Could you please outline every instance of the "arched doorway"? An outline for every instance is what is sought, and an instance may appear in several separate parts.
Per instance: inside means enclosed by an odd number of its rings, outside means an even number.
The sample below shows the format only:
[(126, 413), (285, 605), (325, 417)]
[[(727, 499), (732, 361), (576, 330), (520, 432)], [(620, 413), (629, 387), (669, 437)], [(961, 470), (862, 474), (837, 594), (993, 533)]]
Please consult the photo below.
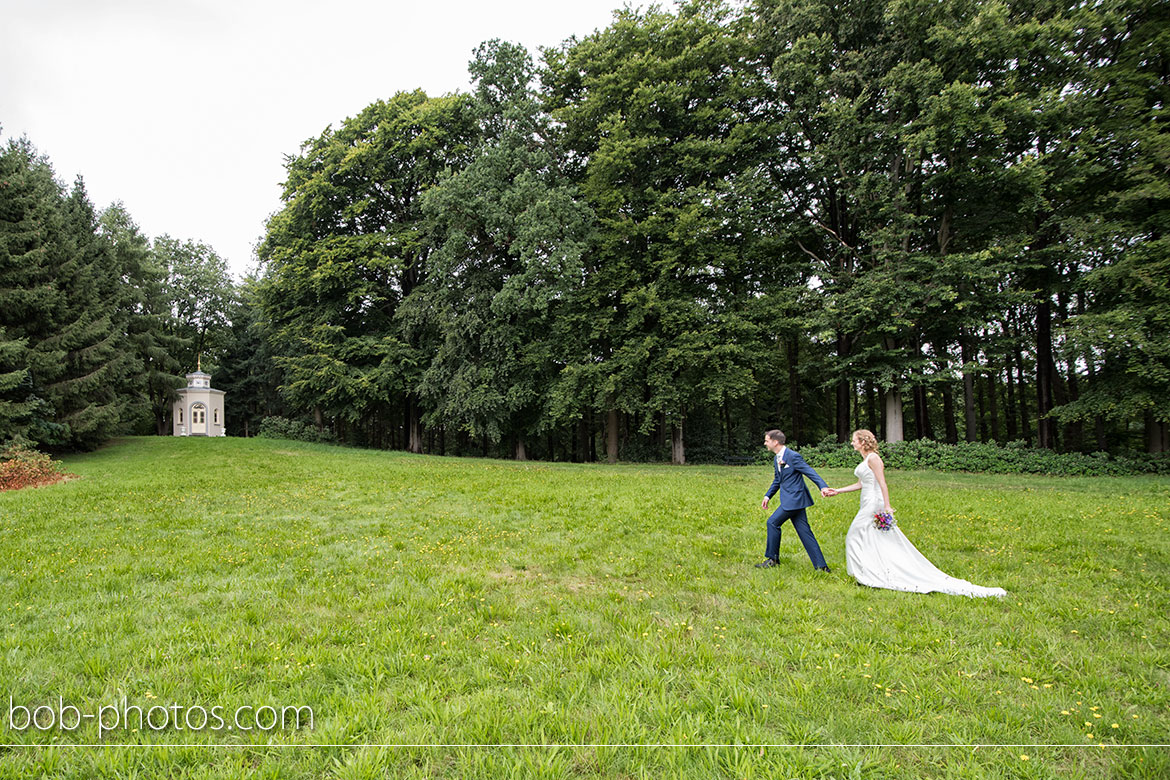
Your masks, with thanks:
[(206, 406), (201, 403), (197, 403), (192, 406), (191, 413), (191, 435), (206, 435), (207, 431), (206, 416)]

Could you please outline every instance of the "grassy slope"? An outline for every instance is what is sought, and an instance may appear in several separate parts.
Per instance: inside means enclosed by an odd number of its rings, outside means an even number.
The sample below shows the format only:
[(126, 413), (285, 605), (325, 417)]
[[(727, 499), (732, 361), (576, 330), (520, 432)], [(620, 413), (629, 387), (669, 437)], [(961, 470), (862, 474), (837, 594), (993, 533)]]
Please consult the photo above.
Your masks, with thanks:
[[(1084, 479), (891, 473), (894, 503), (906, 534), (945, 572), (1010, 591), (1003, 602), (896, 593), (858, 587), (844, 573), (843, 544), (857, 494), (817, 502), (811, 520), (835, 574), (816, 575), (791, 529), (783, 536), (781, 570), (756, 571), (765, 539), (758, 501), (771, 476), (759, 468), (563, 465), (435, 458), (259, 440), (128, 439), (65, 465), (84, 479), (48, 488), (0, 494), (0, 580), (6, 600), (0, 671), (16, 703), (72, 702), (88, 712), (124, 696), (137, 705), (312, 705), (315, 729), (243, 736), (238, 732), (113, 732), (105, 743), (638, 743), (1150, 744), (1170, 742), (1170, 597), (1170, 480), (1150, 478)], [(178, 748), (161, 749), (25, 748), (0, 752), (0, 774), (99, 775), (374, 777), (387, 770), (418, 776), (851, 776), (1167, 776), (1170, 757), (1162, 748), (843, 748), (744, 750), (685, 748)], [(73, 733), (0, 732), (0, 743), (95, 742), (90, 726)], [(832, 486), (854, 481), (849, 472), (826, 472)]]

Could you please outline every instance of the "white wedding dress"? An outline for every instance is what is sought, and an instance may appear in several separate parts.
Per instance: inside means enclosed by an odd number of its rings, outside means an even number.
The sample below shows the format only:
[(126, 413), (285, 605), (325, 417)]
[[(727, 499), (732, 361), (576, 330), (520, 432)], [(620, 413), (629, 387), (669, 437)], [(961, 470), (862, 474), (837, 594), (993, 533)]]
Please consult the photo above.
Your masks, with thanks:
[(860, 508), (848, 531), (846, 539), (846, 561), (848, 574), (860, 583), (871, 587), (922, 593), (934, 592), (975, 597), (1005, 596), (1006, 590), (996, 587), (983, 587), (947, 575), (932, 564), (908, 539), (896, 525), (888, 530), (880, 530), (874, 524), (874, 515), (883, 509), (884, 501), (874, 473), (868, 464), (868, 456), (854, 470), (861, 484)]

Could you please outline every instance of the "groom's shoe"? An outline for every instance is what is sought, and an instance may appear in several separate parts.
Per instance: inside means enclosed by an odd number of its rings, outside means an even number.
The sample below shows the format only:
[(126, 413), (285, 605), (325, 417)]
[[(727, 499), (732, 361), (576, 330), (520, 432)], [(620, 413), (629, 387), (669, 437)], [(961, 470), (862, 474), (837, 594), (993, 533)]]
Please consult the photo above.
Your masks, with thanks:
[(770, 558), (766, 558), (764, 561), (755, 565), (756, 568), (766, 568), (775, 567), (779, 565), (777, 559)]
[(826, 565), (827, 566), (821, 567), (817, 567), (816, 569), (817, 571), (821, 571), (827, 573), (831, 573), (831, 571), (830, 567)]

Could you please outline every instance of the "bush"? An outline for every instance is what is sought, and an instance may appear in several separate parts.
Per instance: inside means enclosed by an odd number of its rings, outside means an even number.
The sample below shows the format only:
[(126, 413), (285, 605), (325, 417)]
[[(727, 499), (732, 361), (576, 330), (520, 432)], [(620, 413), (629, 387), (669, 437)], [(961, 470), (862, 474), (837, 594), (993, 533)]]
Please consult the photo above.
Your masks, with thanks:
[(274, 416), (264, 418), (260, 424), (257, 436), (264, 438), (286, 439), (316, 443), (333, 443), (336, 439), (330, 430), (318, 430), (314, 425), (298, 420), (292, 420), (282, 417)]
[(61, 464), (49, 456), (34, 449), (28, 440), (18, 437), (0, 450), (0, 491), (14, 490), (26, 487), (52, 484), (67, 478)]
[[(1106, 453), (1063, 453), (1029, 447), (1023, 442), (1012, 442), (1003, 446), (992, 443), (971, 443), (945, 444), (926, 439), (880, 444), (880, 452), (887, 466), (895, 469), (1056, 475), (1061, 476), (1122, 476), (1146, 474), (1170, 474), (1170, 456), (1137, 453), (1117, 457)], [(816, 468), (853, 468), (860, 458), (849, 444), (838, 444), (832, 438), (799, 450), (808, 463)]]

